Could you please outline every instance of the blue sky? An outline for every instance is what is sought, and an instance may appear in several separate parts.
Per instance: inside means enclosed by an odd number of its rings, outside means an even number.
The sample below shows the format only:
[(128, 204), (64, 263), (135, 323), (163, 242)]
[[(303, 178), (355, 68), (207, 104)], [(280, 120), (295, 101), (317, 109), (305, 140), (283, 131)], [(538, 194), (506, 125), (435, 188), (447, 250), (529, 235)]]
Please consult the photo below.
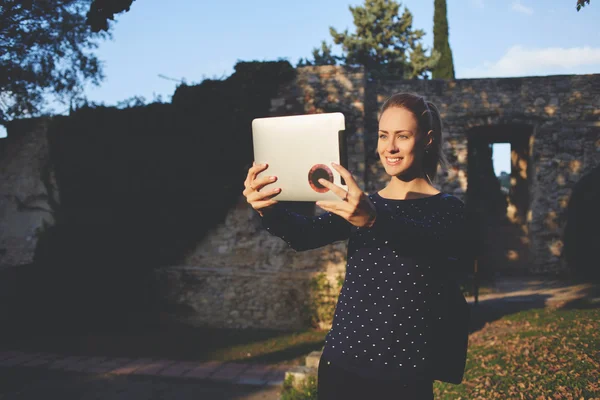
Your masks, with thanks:
[[(348, 6), (362, 5), (364, 1), (324, 0), (283, 1), (279, 0), (227, 1), (174, 0), (170, 2), (155, 0), (135, 0), (129, 12), (117, 17), (112, 40), (100, 43), (97, 54), (104, 63), (105, 79), (100, 87), (89, 87), (85, 93), (89, 100), (111, 104), (135, 96), (143, 96), (148, 102), (160, 95), (167, 102), (176, 88), (177, 82), (159, 78), (159, 74), (193, 83), (200, 83), (204, 78), (227, 77), (237, 61), (288, 59), (294, 66), (299, 58), (310, 56), (312, 49), (320, 45), (322, 40), (332, 43), (329, 31), (331, 25), (339, 31), (353, 30), (353, 22)], [(463, 78), (600, 73), (600, 30), (596, 28), (600, 18), (600, 0), (594, 0), (578, 13), (575, 8), (576, 0), (447, 0), (450, 38), (457, 78)], [(426, 33), (423, 43), (430, 48), (433, 42), (433, 0), (411, 0), (402, 2), (414, 15), (413, 27), (423, 29)]]
[[(178, 83), (159, 78), (159, 74), (191, 82), (199, 82), (208, 77), (228, 77), (237, 60), (273, 60), (284, 58), (295, 64), (300, 57), (306, 57), (324, 39), (331, 43), (329, 27), (352, 30), (353, 24), (348, 5), (361, 5), (362, 1), (351, 2), (340, 0), (290, 2), (278, 0), (208, 2), (177, 0), (167, 3), (157, 0), (135, 0), (129, 12), (117, 17), (112, 40), (100, 43), (97, 54), (104, 63), (106, 78), (100, 87), (91, 87), (85, 92), (90, 100), (112, 104), (133, 96), (142, 96), (151, 101), (157, 94), (168, 100)], [(594, 0), (580, 12), (575, 11), (576, 0), (447, 0), (451, 43), (457, 78), (600, 73), (600, 30), (596, 27), (600, 16), (600, 0)], [(413, 27), (425, 30), (424, 44), (431, 47), (433, 40), (433, 0), (413, 0), (401, 2), (415, 15)]]

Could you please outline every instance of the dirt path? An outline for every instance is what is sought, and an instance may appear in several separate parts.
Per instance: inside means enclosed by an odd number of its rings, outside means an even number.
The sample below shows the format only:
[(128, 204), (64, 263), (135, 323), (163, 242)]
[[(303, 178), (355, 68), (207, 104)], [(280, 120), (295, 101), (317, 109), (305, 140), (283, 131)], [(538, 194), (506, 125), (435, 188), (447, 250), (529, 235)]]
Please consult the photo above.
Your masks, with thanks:
[(535, 308), (593, 308), (600, 307), (600, 284), (576, 283), (549, 279), (525, 277), (510, 277), (497, 279), (491, 293), (480, 295), (476, 305), (472, 296), (466, 297), (471, 306), (472, 311), (470, 332), (474, 333), (482, 329), (507, 315)]
[[(566, 303), (578, 300), (585, 300), (591, 304), (597, 303), (600, 308), (600, 284), (584, 283), (575, 283), (558, 280), (538, 278), (522, 277), (517, 278), (513, 277), (507, 277), (503, 278), (498, 278), (493, 288), (493, 293), (479, 295), (479, 302), (497, 299), (503, 299), (508, 302), (513, 302), (526, 301), (534, 296), (541, 296), (545, 297), (545, 306), (559, 307)], [(474, 302), (474, 297), (470, 296), (465, 298), (470, 302)]]

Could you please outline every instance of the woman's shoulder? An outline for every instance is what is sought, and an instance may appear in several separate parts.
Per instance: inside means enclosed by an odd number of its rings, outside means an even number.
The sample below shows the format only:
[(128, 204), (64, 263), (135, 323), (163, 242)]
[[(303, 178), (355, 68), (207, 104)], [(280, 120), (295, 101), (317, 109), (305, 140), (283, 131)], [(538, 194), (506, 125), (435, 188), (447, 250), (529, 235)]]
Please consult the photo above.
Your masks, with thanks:
[(463, 207), (466, 205), (465, 204), (461, 199), (454, 195), (448, 193), (442, 192), (440, 192), (440, 198), (442, 202), (446, 205), (450, 207)]
[(443, 193), (440, 200), (439, 205), (439, 209), (447, 214), (455, 216), (460, 219), (465, 218), (467, 212), (465, 203), (458, 197), (447, 193)]

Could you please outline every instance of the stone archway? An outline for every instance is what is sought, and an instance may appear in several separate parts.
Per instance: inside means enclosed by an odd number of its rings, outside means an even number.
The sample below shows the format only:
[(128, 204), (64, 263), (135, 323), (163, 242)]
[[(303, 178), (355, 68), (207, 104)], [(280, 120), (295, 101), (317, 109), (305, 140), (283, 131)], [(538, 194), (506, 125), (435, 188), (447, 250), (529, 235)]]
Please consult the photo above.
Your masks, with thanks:
[[(529, 255), (527, 217), (530, 206), (529, 194), (530, 184), (528, 177), (531, 169), (530, 156), (531, 152), (529, 143), (534, 130), (534, 126), (524, 123), (500, 123), (495, 125), (477, 126), (469, 129), (466, 134), (468, 142), (467, 173), (468, 178), (467, 193), (467, 205), (474, 216), (480, 236), (479, 266), (483, 276), (499, 273), (505, 274), (523, 274), (528, 268)], [(493, 168), (492, 159), (492, 147), (493, 143), (509, 143), (511, 147), (510, 187), (508, 193), (504, 193)]]

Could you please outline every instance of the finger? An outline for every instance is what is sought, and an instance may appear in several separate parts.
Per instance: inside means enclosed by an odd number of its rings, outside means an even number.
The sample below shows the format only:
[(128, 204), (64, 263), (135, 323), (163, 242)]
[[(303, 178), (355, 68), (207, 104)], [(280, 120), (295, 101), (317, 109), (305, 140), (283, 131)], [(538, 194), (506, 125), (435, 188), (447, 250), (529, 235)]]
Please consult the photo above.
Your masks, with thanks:
[(255, 202), (263, 201), (268, 199), (280, 193), (281, 189), (279, 188), (274, 188), (274, 189), (262, 191), (263, 192), (254, 191), (247, 196), (247, 202), (252, 204)]
[(352, 193), (361, 192), (362, 192), (352, 175), (347, 169), (340, 165), (336, 163), (333, 162), (331, 163), (334, 168), (344, 179), (349, 190), (348, 191)]
[(247, 174), (246, 178), (244, 182), (244, 185), (247, 189), (249, 186), (251, 181), (251, 177), (253, 173), (254, 164), (253, 162), (253, 166), (249, 168)]
[(343, 198), (342, 199), (346, 197), (346, 190), (325, 179), (321, 178), (318, 181), (320, 184), (329, 189), (335, 194), (341, 198)]
[(345, 219), (347, 219), (348, 214), (344, 209), (340, 207), (340, 202), (326, 201), (319, 201), (315, 203), (318, 205), (316, 206), (318, 206), (324, 210), (335, 214)]
[(253, 203), (253, 208), (258, 211), (265, 208), (275, 204), (279, 202), (276, 200), (271, 199), (271, 200), (260, 201)]
[(253, 161), (253, 167), (249, 168), (246, 179), (243, 184), (248, 188), (256, 178), (257, 174), (268, 168), (268, 164), (264, 163), (265, 164), (257, 164)]
[(261, 172), (267, 169), (268, 168), (268, 164), (266, 163), (262, 163), (264, 164), (257, 164), (253, 167), (254, 171), (253, 172), (254, 174), (252, 178), (256, 180), (256, 176)]
[(346, 203), (348, 202), (334, 201), (317, 201), (316, 205), (328, 211), (331, 211), (337, 213), (348, 213), (348, 209), (350, 206)]
[(266, 186), (276, 182), (277, 177), (271, 176), (264, 176), (253, 181), (249, 181), (245, 182), (245, 188), (243, 191), (243, 195), (246, 196), (250, 195), (254, 192), (258, 192)]
[(255, 179), (252, 183), (251, 181), (253, 188), (257, 191), (268, 185), (273, 183), (276, 182), (277, 178), (278, 177), (266, 175), (264, 176), (259, 177), (261, 178)]

